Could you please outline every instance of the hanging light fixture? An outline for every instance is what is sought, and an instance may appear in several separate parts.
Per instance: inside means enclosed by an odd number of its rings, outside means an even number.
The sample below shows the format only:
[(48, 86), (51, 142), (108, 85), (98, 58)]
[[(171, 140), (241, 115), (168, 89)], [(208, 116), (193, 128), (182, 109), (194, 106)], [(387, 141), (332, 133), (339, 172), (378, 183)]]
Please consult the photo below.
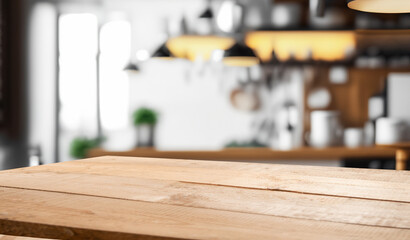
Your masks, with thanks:
[(166, 47), (166, 43), (162, 44), (153, 54), (152, 57), (155, 58), (167, 58), (172, 57), (172, 55), (167, 46)]
[(180, 58), (186, 58), (193, 61), (199, 56), (204, 60), (209, 60), (214, 50), (225, 50), (232, 46), (235, 42), (235, 40), (229, 37), (218, 36), (214, 35), (207, 36), (195, 35), (186, 35), (170, 38), (167, 42), (167, 46), (174, 56)]
[(141, 70), (140, 69), (137, 64), (133, 63), (131, 61), (122, 69), (125, 71), (131, 73), (137, 73)]
[(214, 33), (215, 32), (214, 19), (214, 13), (212, 9), (211, 0), (207, 0), (207, 5), (205, 9), (198, 17), (195, 24), (195, 30), (197, 34), (202, 35), (210, 35)]
[[(151, 58), (156, 59), (167, 60), (171, 60), (175, 58), (175, 57), (169, 49), (167, 44), (167, 40), (151, 55)], [(169, 39), (170, 35), (170, 30), (168, 27), (168, 22), (169, 21), (165, 20), (164, 25), (164, 30), (166, 34), (167, 37), (165, 38)]]
[(245, 45), (237, 42), (231, 47), (225, 51), (224, 56), (223, 62), (225, 65), (232, 66), (236, 66), (247, 67), (259, 64), (259, 58), (257, 57), (252, 49)]
[(203, 13), (201, 14), (200, 14), (199, 18), (212, 19), (214, 16), (213, 12), (211, 8), (211, 0), (208, 0), (207, 3), (207, 7)]
[(135, 45), (133, 40), (135, 39), (135, 36), (133, 32), (131, 30), (131, 42), (130, 40), (131, 48), (129, 62), (124, 66), (123, 71), (125, 71), (128, 75), (130, 77), (134, 74), (139, 73), (140, 71), (140, 69), (138, 65), (137, 66), (138, 61), (137, 60), (133, 54), (135, 51)]
[(214, 16), (213, 12), (209, 6), (199, 17), (199, 18), (212, 19)]
[(410, 13), (410, 1), (408, 0), (349, 0), (348, 5), (349, 8), (360, 11), (378, 13)]
[(254, 31), (246, 33), (245, 41), (247, 45), (254, 50), (257, 55), (262, 61), (267, 62), (271, 60), (271, 54), (273, 50), (280, 61), (286, 61), (294, 57), (300, 61), (304, 61), (309, 58), (309, 53), (311, 53), (313, 60), (320, 61), (334, 61), (343, 60), (349, 58), (352, 50), (356, 49), (356, 36), (354, 31), (287, 31)]
[(169, 60), (174, 58), (173, 54), (172, 54), (168, 48), (166, 43), (164, 43), (153, 53), (152, 58), (162, 59), (165, 60)]
[[(158, 54), (154, 53), (153, 57), (169, 57), (170, 53), (172, 57), (179, 58), (185, 58), (194, 62), (196, 59), (209, 60), (214, 50), (225, 50), (232, 46), (235, 42), (234, 38), (227, 36), (219, 36), (216, 31), (214, 24), (214, 13), (212, 9), (212, 4), (211, 0), (208, 0), (205, 10), (199, 15), (197, 20), (199, 20), (196, 25), (197, 34), (188, 33), (188, 31), (182, 31), (181, 35), (172, 37), (168, 34), (169, 37), (166, 43), (165, 49), (166, 55), (162, 49), (157, 50)], [(187, 28), (185, 22), (183, 25)]]
[[(243, 34), (243, 25), (241, 24), (236, 27), (235, 31), (236, 39), (235, 43), (225, 50), (222, 61), (225, 65), (229, 66), (248, 67), (256, 65), (260, 63), (259, 58), (255, 55), (254, 51), (250, 48), (244, 43)], [(242, 14), (244, 11), (243, 7), (235, 2), (230, 5), (225, 5), (228, 6), (226, 12), (231, 14), (226, 17), (233, 19), (233, 15), (236, 13), (240, 13), (242, 19)], [(240, 22), (242, 23), (243, 18)]]

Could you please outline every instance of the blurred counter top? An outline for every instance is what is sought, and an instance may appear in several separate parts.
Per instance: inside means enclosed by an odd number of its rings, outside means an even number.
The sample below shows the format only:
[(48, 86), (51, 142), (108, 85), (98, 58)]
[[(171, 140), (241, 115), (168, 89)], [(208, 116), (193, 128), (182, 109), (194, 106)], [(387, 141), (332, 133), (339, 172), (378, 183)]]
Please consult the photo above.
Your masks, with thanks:
[(94, 157), (111, 155), (112, 156), (124, 156), (141, 157), (162, 158), (185, 159), (208, 160), (245, 160), (249, 161), (278, 160), (330, 160), (350, 158), (358, 159), (381, 158), (395, 158), (395, 150), (390, 148), (376, 147), (345, 148), (347, 147), (334, 147), (319, 149), (306, 147), (285, 151), (277, 150), (273, 150), (269, 148), (227, 148), (222, 150), (210, 151), (200, 150), (202, 151), (163, 151), (152, 148), (137, 148), (127, 151), (110, 151), (99, 148), (91, 149), (88, 154), (88, 157)]

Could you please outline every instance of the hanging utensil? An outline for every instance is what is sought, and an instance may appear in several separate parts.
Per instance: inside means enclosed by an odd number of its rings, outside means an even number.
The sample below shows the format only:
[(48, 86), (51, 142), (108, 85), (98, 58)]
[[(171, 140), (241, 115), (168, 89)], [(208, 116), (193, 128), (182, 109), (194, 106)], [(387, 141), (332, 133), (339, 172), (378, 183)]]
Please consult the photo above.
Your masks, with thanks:
[(247, 111), (255, 111), (260, 108), (261, 103), (260, 98), (257, 87), (258, 83), (253, 82), (251, 78), (250, 69), (251, 68), (246, 68), (246, 77), (244, 82), (239, 82), (240, 86), (232, 91), (230, 97), (232, 105), (236, 108), (240, 110)]

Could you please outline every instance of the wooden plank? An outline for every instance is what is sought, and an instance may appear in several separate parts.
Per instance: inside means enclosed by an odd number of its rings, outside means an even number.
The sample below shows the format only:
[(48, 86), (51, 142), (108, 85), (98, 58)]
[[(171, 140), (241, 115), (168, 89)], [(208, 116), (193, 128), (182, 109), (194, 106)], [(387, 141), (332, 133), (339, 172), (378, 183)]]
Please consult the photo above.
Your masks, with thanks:
[[(304, 219), (318, 220), (366, 225), (405, 228), (410, 229), (410, 203), (405, 203), (336, 197), (318, 195), (302, 194), (291, 192), (271, 191), (187, 183), (175, 181), (146, 179), (135, 177), (128, 177), (106, 176), (87, 174), (42, 172), (26, 173), (11, 173), (0, 174), (0, 182), (1, 186), (88, 195), (168, 204), (222, 210)], [(49, 183), (52, 178), (52, 184)]]
[(401, 171), (339, 168), (325, 167), (297, 166), (267, 164), (220, 162), (163, 159), (120, 157), (101, 157), (89, 159), (15, 170), (3, 171), (8, 172), (30, 173), (37, 172), (73, 173), (81, 173), (111, 176), (136, 177), (152, 179), (167, 180), (250, 188), (289, 191), (304, 193), (383, 200), (410, 202), (410, 171)]
[(276, 160), (330, 160), (346, 158), (394, 158), (395, 154), (394, 150), (390, 149), (373, 147), (350, 148), (340, 147), (332, 147), (323, 149), (305, 148), (295, 149), (288, 151), (273, 150), (268, 148), (231, 148), (218, 151), (160, 151), (149, 148), (138, 148), (127, 151), (109, 151), (99, 148), (91, 149), (88, 154), (88, 157), (111, 156), (121, 156), (144, 157), (161, 158), (184, 159), (215, 160), (228, 160), (235, 161), (242, 160), (253, 161)]
[[(198, 239), (336, 239), (408, 239), (410, 235), (410, 229), (387, 228), (338, 223), (287, 218), (189, 207), (115, 199), (60, 193), (31, 190), (26, 190), (0, 187), (0, 233), (16, 235), (23, 235), (27, 232), (35, 233), (40, 237), (55, 237), (67, 239), (86, 239), (96, 238), (103, 239), (144, 239), (145, 236)], [(48, 231), (36, 231), (32, 223), (48, 228)]]

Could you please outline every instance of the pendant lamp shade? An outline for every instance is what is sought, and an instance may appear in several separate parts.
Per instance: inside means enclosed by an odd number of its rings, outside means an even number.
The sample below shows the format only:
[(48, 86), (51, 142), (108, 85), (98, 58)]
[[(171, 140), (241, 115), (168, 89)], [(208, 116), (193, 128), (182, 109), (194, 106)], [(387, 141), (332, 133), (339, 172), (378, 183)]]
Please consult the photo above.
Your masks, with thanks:
[(348, 3), (348, 7), (352, 9), (365, 12), (382, 13), (410, 13), (410, 0), (350, 0)]
[(232, 46), (235, 42), (235, 40), (231, 38), (212, 35), (202, 36), (204, 35), (185, 35), (181, 36), (175, 37), (168, 39), (167, 44), (168, 49), (172, 52), (175, 57), (180, 58), (186, 58), (192, 61), (200, 57), (204, 60), (210, 60), (213, 50), (225, 50)]
[(207, 8), (199, 17), (199, 18), (203, 18), (210, 19), (214, 17), (213, 11), (209, 8)]
[(213, 12), (211, 8), (211, 0), (208, 0), (207, 3), (207, 7), (203, 13), (201, 14), (200, 14), (199, 18), (212, 19), (214, 16)]
[(245, 45), (239, 43), (235, 43), (233, 46), (225, 51), (223, 61), (225, 65), (232, 66), (236, 66), (247, 67), (259, 64), (259, 60), (258, 58), (253, 51), (253, 50)]
[(159, 47), (154, 53), (152, 56), (152, 58), (169, 59), (174, 57), (168, 48), (165, 42), (164, 44)]
[(129, 72), (134, 72), (136, 73), (140, 71), (139, 67), (135, 64), (131, 62), (129, 62), (124, 68), (123, 70)]

